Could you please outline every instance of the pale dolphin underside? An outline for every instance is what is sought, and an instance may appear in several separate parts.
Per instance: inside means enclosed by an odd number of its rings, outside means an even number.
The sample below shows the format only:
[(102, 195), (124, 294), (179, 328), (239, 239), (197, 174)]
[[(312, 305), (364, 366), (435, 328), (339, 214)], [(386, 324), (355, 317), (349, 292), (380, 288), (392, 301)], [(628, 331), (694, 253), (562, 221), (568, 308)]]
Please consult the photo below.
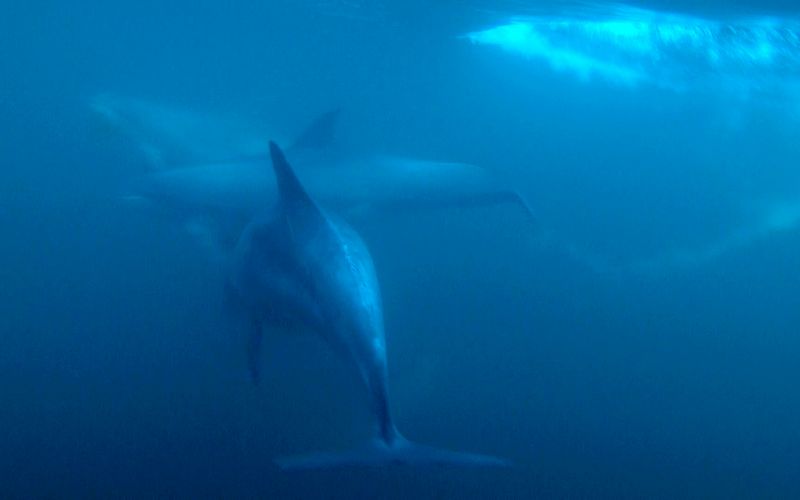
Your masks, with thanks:
[(391, 414), (388, 394), (386, 345), (380, 292), (370, 253), (357, 233), (344, 223), (328, 216), (306, 192), (279, 148), (272, 142), (270, 147), (278, 194), (276, 210), (257, 216), (245, 229), (236, 247), (229, 286), (254, 323), (249, 346), (249, 358), (253, 375), (258, 376), (257, 366), (263, 326), (272, 325), (290, 326), (319, 334), (363, 383), (375, 423), (375, 438), (360, 449), (336, 453), (324, 452), (279, 459), (275, 461), (283, 469), (325, 468), (347, 466), (383, 466), (393, 464), (447, 464), (477, 466), (505, 466), (508, 462), (491, 456), (453, 452), (415, 444), (405, 439), (396, 428)]

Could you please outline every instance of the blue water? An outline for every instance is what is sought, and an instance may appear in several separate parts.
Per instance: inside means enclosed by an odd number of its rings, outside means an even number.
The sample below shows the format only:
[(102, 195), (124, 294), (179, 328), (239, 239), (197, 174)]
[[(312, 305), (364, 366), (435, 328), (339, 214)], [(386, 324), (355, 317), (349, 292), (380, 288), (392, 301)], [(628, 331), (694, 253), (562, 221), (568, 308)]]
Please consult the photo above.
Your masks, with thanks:
[[(263, 2), (10, 2), (0, 21), (0, 496), (7, 498), (134, 497), (395, 498), (676, 498), (800, 498), (800, 190), (800, 47), (793, 42), (800, 11), (794, 2), (661, 2), (636, 6), (666, 12), (711, 39), (646, 52), (616, 31), (587, 36), (582, 24), (607, 16), (610, 8), (523, 2), (275, 0)], [(323, 110), (342, 108), (338, 139), (356, 151), (475, 163), (507, 179), (522, 193), (537, 215), (534, 225), (512, 205), (344, 213), (371, 248), (384, 295), (392, 403), (400, 429), (417, 442), (508, 457), (517, 464), (511, 469), (406, 468), (282, 473), (271, 462), (277, 455), (352, 447), (369, 434), (369, 417), (356, 384), (323, 342), (302, 333), (280, 335), (266, 344), (262, 385), (254, 387), (249, 380), (240, 336), (223, 306), (224, 271), (172, 215), (123, 201), (128, 188), (151, 166), (130, 139), (92, 113), (90, 99), (105, 91), (274, 124), (294, 132)], [(546, 48), (516, 50), (464, 37), (521, 19), (539, 20), (567, 16), (573, 21)], [(567, 45), (575, 55), (647, 75), (633, 83), (563, 66), (553, 54)], [(780, 25), (764, 37), (746, 29), (765, 17)], [(707, 50), (746, 50), (715, 67)]]

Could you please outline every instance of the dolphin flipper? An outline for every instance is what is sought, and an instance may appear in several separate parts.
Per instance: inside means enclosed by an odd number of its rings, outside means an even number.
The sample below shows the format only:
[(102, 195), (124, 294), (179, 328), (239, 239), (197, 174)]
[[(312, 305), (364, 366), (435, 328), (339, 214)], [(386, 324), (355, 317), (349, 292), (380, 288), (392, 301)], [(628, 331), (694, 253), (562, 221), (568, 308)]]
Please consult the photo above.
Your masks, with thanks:
[(457, 452), (413, 443), (402, 438), (390, 446), (379, 440), (374, 441), (363, 447), (357, 449), (340, 452), (319, 452), (285, 457), (274, 460), (280, 469), (287, 471), (319, 469), (362, 467), (382, 467), (394, 465), (419, 466), (503, 467), (511, 467), (511, 462), (493, 456), (478, 454)]

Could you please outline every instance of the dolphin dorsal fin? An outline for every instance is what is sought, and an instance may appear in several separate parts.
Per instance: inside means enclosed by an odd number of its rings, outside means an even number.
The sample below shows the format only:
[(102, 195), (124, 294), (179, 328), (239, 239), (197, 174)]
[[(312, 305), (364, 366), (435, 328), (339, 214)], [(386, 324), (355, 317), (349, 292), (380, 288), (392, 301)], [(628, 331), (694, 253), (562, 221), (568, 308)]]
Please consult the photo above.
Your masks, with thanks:
[(335, 130), (341, 110), (337, 108), (320, 115), (311, 123), (307, 126), (305, 130), (300, 134), (289, 148), (290, 153), (302, 150), (322, 150), (331, 146), (334, 142)]
[(284, 154), (280, 147), (274, 142), (270, 141), (269, 145), (271, 158), (274, 172), (276, 177), (280, 201), (281, 205), (290, 211), (294, 211), (300, 209), (317, 213), (321, 217), (322, 215), (315, 203), (306, 192), (303, 186), (296, 176), (293, 169), (286, 159)]

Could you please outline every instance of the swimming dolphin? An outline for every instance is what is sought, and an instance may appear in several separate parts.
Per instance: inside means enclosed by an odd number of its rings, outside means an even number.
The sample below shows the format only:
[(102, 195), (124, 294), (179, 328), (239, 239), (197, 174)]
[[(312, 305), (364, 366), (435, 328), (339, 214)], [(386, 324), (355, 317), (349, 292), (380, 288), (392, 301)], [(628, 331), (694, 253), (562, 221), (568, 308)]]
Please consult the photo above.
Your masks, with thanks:
[(263, 327), (269, 325), (293, 325), (319, 334), (358, 375), (364, 385), (376, 424), (374, 440), (361, 449), (339, 453), (318, 453), (280, 459), (275, 462), (283, 469), (326, 468), (344, 466), (375, 466), (401, 463), (416, 464), (454, 464), (480, 466), (502, 466), (507, 462), (491, 456), (453, 452), (415, 444), (405, 439), (396, 428), (391, 415), (387, 387), (387, 362), (380, 292), (370, 254), (359, 235), (346, 224), (331, 217), (308, 195), (281, 151), (274, 143), (269, 143), (278, 194), (277, 207), (273, 213), (258, 216), (246, 227), (236, 247), (229, 287), (249, 313), (254, 325), (249, 344), (250, 369), (255, 378), (258, 374), (258, 357)]
[[(324, 206), (345, 211), (355, 209), (428, 208), (511, 203), (521, 206), (527, 215), (532, 217), (532, 210), (521, 195), (486, 169), (466, 163), (433, 161), (389, 156), (347, 158), (323, 162), (300, 161), (297, 172), (310, 194)], [(198, 212), (206, 210), (251, 216), (267, 201), (276, 199), (278, 191), (275, 180), (255, 161), (203, 165), (151, 172), (141, 179), (136, 192), (144, 198)]]
[[(266, 135), (253, 125), (204, 113), (103, 93), (92, 101), (92, 109), (142, 148), (155, 167), (143, 175), (131, 196), (168, 204), (194, 214), (211, 211), (244, 214), (247, 219), (268, 200), (274, 200), (277, 193), (274, 178), (265, 172), (259, 159), (267, 153)], [(339, 113), (335, 110), (319, 115), (292, 143), (286, 153), (296, 166), (298, 174), (314, 198), (324, 205), (339, 209), (438, 207), (509, 202), (519, 204), (530, 214), (529, 207), (518, 193), (486, 169), (466, 163), (437, 161), (385, 155), (345, 155), (334, 146), (335, 127)]]
[(464, 38), (476, 44), (495, 46), (530, 59), (549, 63), (553, 69), (566, 72), (585, 80), (595, 77), (620, 85), (633, 86), (646, 83), (669, 90), (684, 91), (694, 87), (728, 82), (734, 85), (755, 89), (797, 79), (800, 75), (800, 21), (794, 16), (730, 16), (715, 18), (614, 4), (606, 5), (583, 5), (553, 13), (542, 12), (538, 15), (513, 17), (507, 22), (487, 29), (466, 34)]
[[(798, 88), (800, 81), (800, 20), (795, 16), (768, 16), (736, 15), (713, 17), (641, 8), (611, 3), (590, 2), (551, 12), (546, 9), (529, 16), (515, 16), (500, 24), (465, 34), (463, 38), (477, 45), (497, 47), (538, 64), (544, 63), (554, 70), (585, 82), (601, 81), (623, 88), (655, 88), (682, 94), (692, 90), (712, 94), (741, 105), (751, 103), (785, 113), (791, 118), (797, 118)], [(736, 121), (741, 112), (736, 112), (729, 119)]]
[[(438, 162), (397, 157), (363, 158), (321, 163), (309, 162), (305, 154), (301, 160), (296, 172), (310, 193), (323, 207), (354, 217), (389, 210), (407, 211), (453, 207), (472, 207), (508, 203), (521, 207), (521, 212), (537, 233), (542, 233), (542, 226), (523, 197), (481, 167), (464, 163)], [(278, 190), (274, 177), (265, 172), (263, 165), (255, 162), (235, 162), (147, 172), (139, 181), (132, 196), (125, 197), (130, 202), (154, 202), (157, 206), (170, 208), (192, 236), (205, 250), (206, 256), (213, 261), (225, 262), (243, 227), (265, 204), (277, 200)]]
[(276, 132), (237, 117), (218, 116), (211, 113), (175, 107), (142, 99), (133, 98), (110, 93), (103, 93), (92, 98), (88, 106), (109, 125), (129, 138), (142, 152), (152, 168), (166, 168), (172, 165), (184, 165), (198, 162), (223, 161), (242, 156), (252, 156), (266, 152), (265, 133), (272, 134)]
[[(187, 109), (111, 93), (103, 93), (92, 98), (89, 104), (90, 109), (116, 130), (129, 138), (142, 152), (153, 170), (204, 163), (260, 158), (267, 153), (267, 142), (262, 137), (277, 135), (271, 126), (232, 116), (221, 116), (207, 112)], [(317, 117), (294, 141), (289, 150), (319, 149), (327, 146), (333, 137), (334, 127), (338, 117), (338, 110), (332, 110)]]

